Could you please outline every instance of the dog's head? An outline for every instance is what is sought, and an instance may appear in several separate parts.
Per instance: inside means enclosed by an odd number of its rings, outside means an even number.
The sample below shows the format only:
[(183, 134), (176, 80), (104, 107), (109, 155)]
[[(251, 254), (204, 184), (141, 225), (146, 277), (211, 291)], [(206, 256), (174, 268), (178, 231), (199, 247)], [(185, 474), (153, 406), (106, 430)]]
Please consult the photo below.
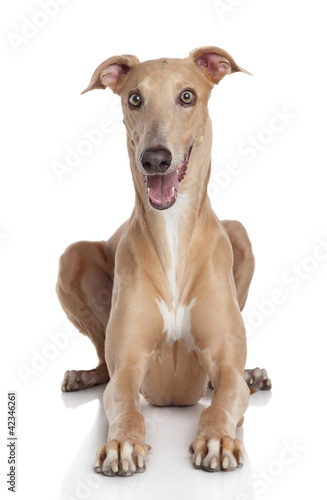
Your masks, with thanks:
[(127, 129), (130, 151), (139, 174), (145, 177), (149, 204), (157, 210), (167, 209), (175, 203), (180, 183), (186, 174), (190, 159), (201, 153), (203, 146), (210, 152), (211, 144), (210, 122), (207, 110), (207, 104), (211, 90), (225, 75), (240, 71), (247, 72), (238, 66), (232, 57), (225, 51), (216, 47), (205, 47), (192, 51), (187, 59), (161, 59), (140, 63), (136, 57), (131, 55), (114, 56), (103, 62), (95, 71), (88, 86), (83, 93), (97, 88), (102, 89), (108, 87), (121, 97), (125, 124)]

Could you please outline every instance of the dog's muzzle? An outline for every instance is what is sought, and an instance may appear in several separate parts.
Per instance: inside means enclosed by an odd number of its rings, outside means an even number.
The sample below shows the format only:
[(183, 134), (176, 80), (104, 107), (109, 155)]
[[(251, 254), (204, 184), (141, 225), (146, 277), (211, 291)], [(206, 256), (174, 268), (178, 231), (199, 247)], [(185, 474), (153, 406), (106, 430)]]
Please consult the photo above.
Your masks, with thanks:
[(146, 187), (150, 205), (157, 210), (165, 210), (171, 207), (176, 202), (179, 184), (183, 179), (186, 173), (187, 168), (192, 148), (192, 145), (186, 154), (180, 167), (169, 173), (165, 173), (170, 167), (172, 160), (172, 156), (170, 150), (163, 148), (153, 148), (145, 149), (142, 153), (140, 159), (143, 169), (149, 173), (145, 174)]

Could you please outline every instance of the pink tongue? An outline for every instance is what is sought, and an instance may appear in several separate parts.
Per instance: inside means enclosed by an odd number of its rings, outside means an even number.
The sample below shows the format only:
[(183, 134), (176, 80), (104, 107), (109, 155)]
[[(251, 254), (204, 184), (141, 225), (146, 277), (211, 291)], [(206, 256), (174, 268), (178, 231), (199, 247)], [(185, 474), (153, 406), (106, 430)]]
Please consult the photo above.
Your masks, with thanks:
[(164, 204), (170, 202), (174, 195), (173, 192), (174, 187), (176, 192), (178, 189), (178, 174), (176, 169), (175, 171), (169, 174), (163, 175), (148, 175), (146, 178), (147, 184), (147, 188), (149, 188), (149, 196), (152, 201), (157, 204)]

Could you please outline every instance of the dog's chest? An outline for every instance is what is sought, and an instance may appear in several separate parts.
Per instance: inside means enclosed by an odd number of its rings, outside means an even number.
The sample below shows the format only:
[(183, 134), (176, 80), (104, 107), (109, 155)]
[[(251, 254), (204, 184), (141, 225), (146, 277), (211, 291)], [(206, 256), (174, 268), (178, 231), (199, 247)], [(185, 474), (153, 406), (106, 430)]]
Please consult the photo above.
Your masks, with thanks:
[(188, 350), (194, 350), (194, 340), (191, 331), (191, 310), (195, 302), (194, 298), (188, 306), (178, 304), (171, 310), (163, 300), (157, 302), (161, 314), (164, 322), (163, 331), (167, 336), (167, 341), (171, 346), (176, 341), (180, 339), (184, 340)]
[(177, 284), (177, 273), (179, 269), (178, 256), (180, 252), (179, 246), (181, 245), (179, 228), (183, 205), (186, 202), (178, 199), (174, 206), (163, 213), (166, 225), (166, 238), (171, 258), (171, 265), (166, 271), (166, 276), (170, 287), (172, 298), (172, 303), (168, 305), (163, 299), (157, 301), (158, 307), (164, 323), (163, 329), (163, 333), (166, 333), (168, 343), (173, 344), (176, 340), (183, 339), (187, 346), (188, 350), (193, 350), (194, 346), (194, 341), (191, 332), (191, 310), (195, 303), (195, 298), (188, 304), (182, 304), (180, 300), (180, 291)]

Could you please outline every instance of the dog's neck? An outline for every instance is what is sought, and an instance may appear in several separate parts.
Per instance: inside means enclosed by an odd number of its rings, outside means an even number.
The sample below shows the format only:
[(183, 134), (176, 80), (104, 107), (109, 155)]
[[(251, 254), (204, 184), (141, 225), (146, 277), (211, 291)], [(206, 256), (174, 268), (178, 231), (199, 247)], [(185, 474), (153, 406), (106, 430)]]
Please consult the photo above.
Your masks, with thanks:
[(141, 225), (144, 232), (150, 239), (164, 271), (168, 273), (177, 262), (180, 269), (182, 262), (182, 258), (177, 259), (177, 255), (183, 253), (184, 257), (183, 261), (186, 266), (186, 259), (194, 231), (202, 226), (206, 226), (205, 219), (212, 214), (211, 204), (207, 192), (207, 187), (210, 175), (211, 159), (211, 127), (209, 127), (208, 132), (201, 140), (194, 144), (192, 155), (185, 178), (180, 183), (176, 201), (172, 207), (162, 211), (154, 209), (149, 204), (144, 175), (138, 168), (136, 164), (134, 149), (128, 144), (131, 168), (135, 190), (135, 206), (133, 214)]

